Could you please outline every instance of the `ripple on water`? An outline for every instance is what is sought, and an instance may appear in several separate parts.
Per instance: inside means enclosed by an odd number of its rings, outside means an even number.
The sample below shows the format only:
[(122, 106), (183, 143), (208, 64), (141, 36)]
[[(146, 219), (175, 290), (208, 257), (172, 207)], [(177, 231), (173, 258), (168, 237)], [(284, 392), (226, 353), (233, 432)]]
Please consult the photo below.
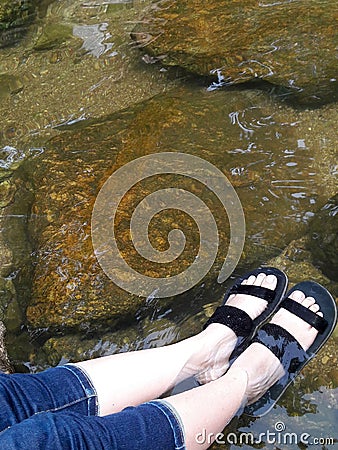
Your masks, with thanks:
[[(47, 16), (19, 47), (0, 51), (3, 68), (15, 82), (5, 93), (0, 106), (0, 117), (2, 122), (0, 160), (0, 176), (13, 171), (30, 156), (34, 155), (40, 163), (40, 175), (48, 189), (35, 192), (41, 201), (34, 206), (52, 228), (63, 237), (54, 241), (56, 249), (61, 249), (68, 232), (84, 240), (88, 238), (77, 224), (63, 224), (63, 219), (68, 220), (81, 214), (94, 194), (96, 184), (103, 181), (105, 171), (110, 171), (118, 150), (121, 164), (145, 151), (168, 150), (194, 152), (222, 167), (242, 198), (248, 223), (247, 241), (252, 257), (244, 261), (257, 262), (279, 252), (292, 239), (303, 233), (316, 210), (336, 189), (337, 162), (334, 153), (338, 145), (336, 127), (338, 119), (336, 106), (332, 105), (316, 111), (296, 111), (254, 90), (239, 94), (236, 90), (225, 92), (206, 92), (203, 86), (188, 82), (168, 96), (159, 96), (147, 104), (140, 102), (181, 84), (179, 74), (173, 82), (158, 65), (145, 66), (140, 64), (140, 56), (130, 43), (129, 33), (146, 3), (113, 0), (71, 1), (61, 0), (52, 4), (47, 11)], [(198, 301), (208, 303), (221, 295), (219, 291), (205, 300), (202, 286), (200, 299), (186, 296), (173, 315), (173, 322), (157, 321), (161, 314), (167, 317), (168, 310), (157, 310), (157, 305), (146, 305), (146, 312), (152, 316), (148, 321), (138, 316), (133, 327), (85, 340), (83, 335), (54, 337), (37, 351), (28, 340), (16, 340), (16, 355), (23, 360), (36, 352), (48, 352), (49, 363), (104, 355), (116, 352), (162, 345), (199, 330), (206, 317), (207, 304), (198, 312)], [(308, 432), (314, 436), (334, 433), (337, 389), (315, 387), (314, 393), (301, 395), (288, 411), (281, 405), (267, 418), (257, 421), (248, 429), (257, 432), (273, 429), (277, 420), (282, 420), (289, 431)], [(64, 43), (59, 48), (36, 52), (30, 45), (49, 22), (72, 24), (74, 36), (80, 39)], [(66, 290), (74, 293), (79, 278), (68, 279), (69, 275), (61, 259), (55, 267), (59, 283), (65, 282)], [(41, 144), (43, 132), (54, 133), (59, 136), (44, 149)], [(106, 116), (137, 103), (139, 107), (110, 117)], [(92, 128), (85, 129), (86, 119), (100, 117)], [(33, 163), (27, 170), (28, 178), (37, 180)], [(112, 6), (127, 4), (132, 8), (113, 12)], [(80, 183), (94, 173), (98, 176), (85, 186)], [(51, 254), (42, 251), (46, 269)], [(56, 125), (74, 125), (63, 133)], [(24, 234), (11, 231), (18, 242)], [(189, 323), (176, 326), (184, 316)], [(273, 2), (261, 2), (261, 6), (271, 7)], [(62, 207), (65, 198), (71, 208)], [(293, 418), (293, 412), (305, 414)], [(28, 214), (19, 217), (26, 221)], [(95, 165), (90, 164), (95, 155)], [(72, 177), (82, 181), (77, 184)], [(41, 232), (34, 237), (41, 239)], [(83, 224), (90, 222), (87, 216)]]

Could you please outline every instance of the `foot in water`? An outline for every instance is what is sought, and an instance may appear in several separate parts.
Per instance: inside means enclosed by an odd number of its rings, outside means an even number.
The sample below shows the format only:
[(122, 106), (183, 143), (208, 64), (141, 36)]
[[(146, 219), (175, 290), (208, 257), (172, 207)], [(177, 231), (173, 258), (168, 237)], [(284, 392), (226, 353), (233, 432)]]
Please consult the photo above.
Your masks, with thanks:
[[(226, 325), (219, 323), (211, 323), (206, 329), (196, 336), (198, 342), (196, 350), (188, 362), (186, 367), (189, 372), (194, 374), (198, 382), (202, 384), (217, 379), (225, 373), (229, 366), (229, 359), (238, 341), (238, 339), (234, 331)], [(253, 295), (243, 294), (231, 294), (224, 305), (235, 307), (244, 311), (249, 315), (252, 320), (256, 318), (266, 309), (268, 302)], [(275, 291), (277, 284), (277, 279), (275, 275), (267, 275), (263, 272), (256, 275), (252, 275), (242, 281), (241, 285), (262, 287)]]
[[(241, 369), (245, 371), (247, 375), (246, 400), (246, 404), (249, 405), (257, 400), (286, 373), (280, 361), (269, 349), (262, 344), (254, 341), (236, 360), (231, 367), (234, 369)], [(300, 318), (282, 307), (275, 314), (270, 323), (278, 325), (290, 333), (299, 343), (305, 351), (312, 345), (318, 333), (316, 329)], [(303, 292), (296, 290), (290, 294), (290, 298), (294, 301), (299, 303), (303, 306), (319, 316), (324, 317), (319, 306), (313, 297), (306, 297)]]

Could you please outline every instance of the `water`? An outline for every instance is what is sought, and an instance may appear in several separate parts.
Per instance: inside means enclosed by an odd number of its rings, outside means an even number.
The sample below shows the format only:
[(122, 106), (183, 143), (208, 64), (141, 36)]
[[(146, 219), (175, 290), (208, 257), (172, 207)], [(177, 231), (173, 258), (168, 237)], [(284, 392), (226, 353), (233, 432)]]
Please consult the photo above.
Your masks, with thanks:
[[(194, 78), (175, 68), (167, 69), (158, 64), (146, 64), (128, 34), (141, 19), (148, 2), (61, 1), (51, 4), (18, 46), (0, 50), (1, 72), (11, 76), (1, 80), (0, 178), (1, 182), (1, 312), (6, 318), (10, 354), (19, 369), (35, 371), (58, 363), (166, 344), (197, 332), (219, 302), (225, 287), (217, 284), (216, 279), (229, 242), (229, 222), (216, 198), (199, 184), (163, 176), (131, 191), (123, 206), (118, 231), (131, 263), (145, 273), (159, 276), (164, 268), (145, 264), (130, 248), (127, 216), (138, 198), (170, 182), (190, 190), (205, 201), (213, 211), (218, 225), (221, 244), (214, 266), (207, 277), (192, 291), (166, 301), (150, 295), (146, 301), (121, 292), (106, 278), (93, 255), (90, 237), (90, 214), (99, 189), (112, 172), (137, 157), (165, 151), (185, 152), (203, 158), (218, 167), (234, 186), (243, 205), (247, 228), (244, 251), (234, 276), (251, 267), (270, 261), (287, 269), (292, 283), (311, 277), (324, 283), (337, 292), (337, 285), (318, 271), (304, 242), (313, 216), (336, 191), (337, 108), (334, 103), (315, 110), (295, 109), (255, 86), (212, 91), (205, 80)], [(273, 413), (252, 423), (242, 419), (233, 429), (258, 434), (274, 427), (277, 420), (283, 421), (289, 431), (307, 432), (314, 436), (332, 436), (336, 420), (337, 388), (336, 334), (319, 356), (305, 369), (304, 374)], [(150, 235), (158, 249), (167, 249), (166, 237), (174, 222), (183, 226), (189, 246), (182, 258), (164, 269), (173, 274), (193, 262), (196, 251), (195, 226), (184, 214), (173, 213), (155, 218)]]

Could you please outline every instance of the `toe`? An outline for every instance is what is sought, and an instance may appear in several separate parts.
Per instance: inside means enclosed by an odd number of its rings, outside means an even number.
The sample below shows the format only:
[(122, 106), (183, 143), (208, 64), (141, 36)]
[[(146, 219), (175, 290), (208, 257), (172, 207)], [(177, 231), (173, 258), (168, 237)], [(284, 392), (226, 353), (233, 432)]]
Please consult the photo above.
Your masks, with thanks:
[(245, 284), (249, 285), (253, 285), (255, 283), (256, 277), (253, 275), (252, 275), (247, 279), (247, 283)]
[(311, 307), (310, 306), (315, 304), (315, 299), (312, 297), (307, 297), (302, 301), (302, 305), (307, 308)]
[(296, 290), (290, 294), (289, 298), (300, 303), (304, 300), (306, 296), (305, 295), (302, 291)]
[(265, 276), (262, 282), (261, 286), (272, 290), (276, 290), (275, 289), (277, 285), (277, 277), (274, 275), (270, 275), (272, 274)]
[(313, 304), (308, 308), (312, 311), (312, 312), (317, 313), (320, 309), (319, 305), (315, 303)]
[(262, 283), (265, 278), (266, 275), (263, 273), (259, 273), (256, 278), (256, 279), (253, 284), (257, 286), (261, 286)]

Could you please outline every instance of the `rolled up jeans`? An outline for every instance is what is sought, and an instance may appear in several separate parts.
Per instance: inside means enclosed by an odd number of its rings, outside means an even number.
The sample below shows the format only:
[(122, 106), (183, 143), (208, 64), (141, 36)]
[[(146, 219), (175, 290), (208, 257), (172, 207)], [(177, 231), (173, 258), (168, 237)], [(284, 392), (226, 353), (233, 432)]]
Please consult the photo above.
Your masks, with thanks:
[(109, 450), (122, 449), (145, 450), (174, 450), (185, 449), (183, 427), (176, 411), (164, 400), (157, 400), (126, 408), (120, 412), (102, 417), (98, 416), (98, 403), (96, 391), (88, 375), (76, 365), (67, 364), (35, 374), (0, 374), (0, 450), (24, 449), (29, 450)]

